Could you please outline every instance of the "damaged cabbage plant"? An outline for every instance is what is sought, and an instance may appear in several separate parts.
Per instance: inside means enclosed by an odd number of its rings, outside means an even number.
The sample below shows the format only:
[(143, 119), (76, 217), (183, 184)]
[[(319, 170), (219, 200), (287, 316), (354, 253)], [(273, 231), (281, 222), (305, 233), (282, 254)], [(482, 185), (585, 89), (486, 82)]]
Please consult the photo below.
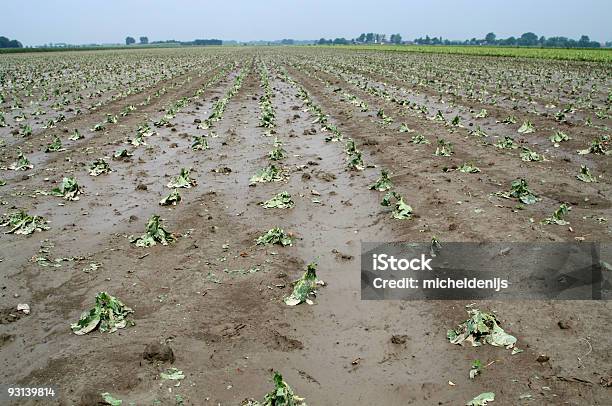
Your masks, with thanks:
[(119, 300), (106, 292), (101, 292), (96, 296), (94, 307), (87, 312), (84, 312), (76, 323), (71, 324), (72, 331), (77, 335), (84, 335), (98, 328), (102, 332), (107, 332), (112, 333), (119, 329), (125, 328), (127, 324), (127, 316), (134, 311), (125, 305)]
[(317, 285), (325, 285), (322, 281), (317, 280), (316, 270), (317, 264), (313, 262), (308, 264), (304, 274), (297, 281), (293, 282), (293, 289), (292, 294), (284, 298), (284, 303), (290, 306), (294, 306), (304, 302), (310, 305), (314, 304), (311, 297), (315, 297)]
[(399, 128), (398, 131), (401, 133), (405, 133), (403, 132), (411, 133), (415, 131), (411, 129), (404, 123), (402, 123)]
[(204, 136), (195, 136), (193, 142), (191, 146), (191, 149), (195, 151), (206, 150), (210, 148), (207, 141)]
[(54, 140), (49, 144), (47, 146), (45, 150), (46, 153), (52, 152), (56, 152), (65, 151), (65, 148), (62, 148), (62, 144), (61, 139), (57, 136), (55, 136)]
[(391, 217), (395, 219), (412, 219), (413, 211), (412, 207), (404, 202), (403, 197), (394, 191), (389, 191), (383, 198), (381, 202), (382, 206), (388, 207), (392, 205), (391, 201), (395, 198), (394, 208)]
[(578, 150), (578, 154), (582, 155), (591, 153), (596, 154), (604, 155), (608, 155), (612, 154), (612, 150), (609, 150), (610, 139), (610, 135), (603, 135), (598, 138), (592, 141), (590, 147), (587, 149), (582, 150)]
[(282, 375), (275, 371), (273, 376), (274, 388), (272, 391), (265, 395), (263, 402), (252, 399), (245, 399), (241, 404), (241, 406), (307, 406), (303, 398), (301, 398), (294, 394), (292, 389), (283, 379)]
[(285, 158), (286, 152), (282, 147), (283, 143), (279, 141), (278, 138), (275, 138), (274, 147), (269, 153), (269, 159), (272, 160), (277, 161), (281, 160)]
[(480, 394), (467, 403), (466, 402), (466, 406), (486, 406), (489, 402), (493, 402), (495, 399), (495, 394), (492, 392), (485, 392)]
[(598, 182), (597, 178), (594, 176), (592, 174), (588, 167), (584, 165), (581, 165), (580, 173), (576, 176), (576, 178), (584, 182), (589, 183), (593, 183)]
[(47, 221), (45, 221), (43, 217), (35, 215), (33, 216), (22, 210), (9, 214), (0, 220), (0, 226), (6, 227), (10, 227), (9, 231), (5, 232), (5, 234), (17, 234), (28, 235), (33, 233), (36, 231), (40, 232), (41, 231), (48, 230)]
[(515, 143), (513, 138), (508, 136), (504, 136), (504, 138), (500, 140), (496, 143), (493, 145), (497, 148), (506, 149), (517, 149), (518, 145)]
[(137, 129), (137, 132), (140, 136), (145, 137), (149, 137), (155, 134), (155, 131), (151, 129), (151, 127), (146, 123), (142, 123), (144, 124), (139, 125)]
[(9, 169), (17, 171), (19, 170), (23, 171), (34, 168), (33, 167), (33, 166), (30, 162), (23, 154), (20, 150), (18, 154), (17, 160), (9, 166)]
[(268, 166), (257, 171), (255, 175), (250, 178), (250, 185), (253, 185), (257, 183), (261, 183), (282, 181), (285, 178), (280, 168), (272, 164)]
[(66, 200), (75, 201), (79, 200), (79, 196), (82, 192), (75, 178), (73, 177), (64, 177), (60, 186), (60, 187), (52, 189), (50, 193), (52, 195), (62, 197)]
[(84, 138), (83, 134), (82, 136), (78, 129), (75, 129), (73, 133), (69, 138), (71, 140), (76, 141)]
[(126, 138), (125, 143), (129, 144), (133, 146), (147, 145), (146, 142), (141, 134), (137, 134), (133, 139), (131, 138)]
[(570, 140), (570, 137), (565, 133), (561, 131), (557, 131), (550, 137), (550, 141), (553, 143), (554, 147), (559, 147), (561, 142)]
[(559, 207), (552, 215), (552, 216), (542, 220), (542, 224), (568, 225), (570, 223), (567, 221), (563, 219), (569, 212), (572, 208), (566, 203), (562, 203)]
[(528, 120), (527, 120), (523, 122), (523, 123), (516, 132), (523, 134), (528, 134), (533, 133), (536, 131), (535, 128), (532, 123)]
[(293, 246), (293, 240), (292, 236), (279, 227), (275, 227), (267, 232), (256, 239), (256, 245), (270, 245), (275, 244), (283, 246)]
[(472, 116), (475, 118), (486, 118), (488, 115), (488, 111), (485, 109), (481, 109), (480, 112), (477, 113)]
[(271, 208), (288, 209), (294, 207), (294, 202), (291, 196), (288, 192), (284, 191), (275, 195), (275, 196), (268, 200), (260, 203), (264, 208)]
[(182, 199), (177, 189), (174, 189), (169, 195), (164, 198), (160, 200), (159, 204), (163, 206), (177, 205), (181, 200)]
[(450, 124), (451, 126), (456, 127), (462, 128), (463, 126), (461, 123), (461, 118), (457, 115), (451, 120)]
[(133, 156), (134, 155), (126, 150), (128, 149), (122, 149), (117, 151), (113, 154), (113, 158), (115, 159), (128, 158)]
[(520, 154), (521, 160), (526, 162), (533, 161), (544, 161), (545, 159), (543, 155), (541, 155), (527, 147), (522, 147), (522, 151)]
[(426, 145), (430, 144), (430, 142), (426, 137), (421, 134), (417, 134), (411, 137), (411, 143), (416, 144), (426, 144)]
[(382, 191), (386, 191), (392, 188), (393, 187), (393, 183), (391, 181), (389, 177), (389, 173), (386, 169), (382, 169), (381, 172), (380, 178), (368, 188), (371, 190)]
[(481, 172), (481, 170), (471, 162), (467, 162), (457, 168), (458, 171), (465, 173), (477, 173)]
[(377, 117), (381, 119), (383, 119), (382, 120), (384, 124), (389, 124), (393, 122), (394, 121), (393, 118), (385, 114), (385, 113), (383, 109), (379, 109), (377, 112)]
[(347, 165), (348, 169), (353, 170), (360, 171), (365, 169), (362, 158), (362, 154), (360, 150), (358, 150), (355, 143), (353, 139), (349, 138), (345, 145), (345, 151), (347, 155)]
[(495, 314), (485, 312), (478, 309), (469, 309), (467, 314), (471, 317), (456, 327), (458, 328), (448, 330), (447, 337), (450, 343), (459, 345), (470, 344), (473, 346), (480, 346), (484, 344), (488, 344), (493, 346), (504, 347), (509, 350), (514, 347), (517, 340), (514, 336), (508, 334), (501, 328)]
[(112, 171), (109, 165), (104, 159), (100, 158), (94, 161), (90, 166), (89, 170), (89, 174), (92, 176), (98, 176), (102, 174), (107, 174), (111, 172), (113, 172)]
[(469, 130), (469, 134), (476, 137), (485, 138), (489, 136), (482, 128), (478, 125), (475, 130)]
[(435, 151), (434, 155), (439, 156), (443, 156), (447, 157), (452, 155), (453, 153), (453, 144), (442, 139), (438, 139), (436, 151)]
[(496, 196), (508, 199), (515, 198), (521, 202), (525, 204), (534, 204), (539, 200), (537, 196), (528, 188), (528, 184), (523, 178), (515, 180), (511, 183), (511, 190), (508, 192), (499, 192), (495, 193)]
[(175, 241), (176, 239), (175, 235), (167, 231), (160, 223), (160, 216), (153, 214), (147, 223), (145, 233), (139, 237), (130, 236), (130, 241), (139, 247), (148, 247), (153, 246), (159, 243), (163, 245), (167, 245)]
[(168, 188), (190, 188), (197, 185), (197, 182), (193, 179), (190, 178), (190, 173), (191, 169), (181, 168), (180, 174), (171, 180), (167, 185)]

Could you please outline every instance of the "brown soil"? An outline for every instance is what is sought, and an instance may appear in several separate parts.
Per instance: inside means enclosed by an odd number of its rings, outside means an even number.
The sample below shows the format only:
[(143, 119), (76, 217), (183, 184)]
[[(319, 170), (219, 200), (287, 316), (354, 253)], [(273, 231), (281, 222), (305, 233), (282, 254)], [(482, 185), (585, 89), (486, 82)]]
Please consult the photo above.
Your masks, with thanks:
[[(429, 241), (434, 234), (443, 241), (568, 241), (580, 236), (587, 240), (609, 241), (610, 226), (591, 217), (611, 217), (610, 158), (574, 155), (569, 163), (561, 152), (550, 151), (550, 162), (521, 162), (517, 152), (503, 152), (465, 135), (466, 129), (450, 135), (444, 125), (415, 115), (316, 68), (296, 69), (295, 60), (308, 60), (298, 53), (287, 56), (287, 64), (273, 52), (261, 56), (269, 68), (277, 126), (274, 130), (289, 154), (282, 164), (288, 180), (249, 186), (250, 176), (265, 165), (274, 140), (259, 127), (261, 89), (258, 71), (253, 69), (213, 130), (219, 137), (207, 137), (210, 150), (192, 151), (192, 136), (210, 132), (196, 129), (195, 119), (206, 120), (216, 99), (223, 96), (233, 83), (238, 70), (232, 71), (175, 115), (171, 127), (158, 128), (146, 145), (135, 148), (121, 144), (147, 116), (151, 122), (163, 116), (162, 108), (183, 97), (192, 96), (218, 69), (211, 69), (168, 91), (156, 101), (100, 133), (88, 132), (104, 113), (118, 114), (130, 101), (117, 101), (52, 129), (35, 133), (27, 143), (11, 138), (11, 146), (0, 153), (0, 167), (14, 161), (13, 147), (21, 145), (35, 168), (24, 173), (2, 172), (8, 184), (0, 189), (5, 209), (24, 208), (49, 220), (51, 230), (29, 236), (5, 235), (0, 236), (0, 356), (1, 382), (32, 386), (55, 385), (61, 393), (58, 400), (30, 404), (94, 404), (100, 391), (139, 405), (175, 405), (178, 394), (190, 405), (236, 405), (248, 397), (260, 399), (271, 389), (270, 370), (279, 370), (297, 393), (313, 405), (459, 405), (488, 390), (496, 393), (495, 405), (609, 405), (610, 390), (599, 383), (611, 376), (610, 302), (554, 301), (507, 302), (477, 301), (478, 308), (497, 311), (504, 328), (518, 338), (523, 354), (492, 347), (467, 348), (448, 344), (445, 331), (466, 319), (465, 301), (360, 301), (359, 257), (361, 241)], [(79, 337), (69, 329), (100, 291), (108, 291), (132, 308), (135, 325), (111, 334), (96, 331)], [(368, 167), (362, 172), (347, 171), (342, 143), (328, 143), (297, 95), (297, 90), (278, 75), (280, 65), (307, 90), (346, 137), (354, 138)], [(381, 167), (390, 169), (394, 183), (415, 209), (416, 219), (404, 222), (393, 220), (369, 185), (377, 179)], [(310, 261), (318, 262), (318, 277), (325, 281), (313, 306), (288, 307), (281, 301)], [(172, 245), (137, 249), (127, 237), (141, 234), (150, 215), (160, 213), (168, 230), (185, 235)], [(522, 210), (489, 194), (505, 189), (515, 177), (525, 177), (542, 198), (540, 204)], [(66, 202), (54, 196), (30, 196), (36, 189), (51, 189), (65, 174), (73, 174), (85, 190), (79, 201)], [(161, 207), (157, 202), (170, 191), (165, 184), (183, 168), (191, 167), (198, 186), (179, 190), (183, 199), (177, 206)], [(275, 225), (293, 233), (297, 240), (293, 247), (259, 247), (253, 240)], [(108, 160), (114, 172), (96, 177), (87, 175), (88, 164), (125, 146), (135, 155), (127, 160)], [(65, 144), (67, 151), (49, 154), (40, 151), (62, 129), (80, 128), (86, 139)], [(30, 260), (39, 251), (43, 238), (52, 244), (49, 257), (84, 257), (57, 267), (42, 267)], [(565, 201), (571, 202), (570, 228), (538, 224)], [(283, 190), (290, 192), (297, 205), (290, 210), (264, 209), (258, 203)], [(443, 161), (433, 155), (435, 138), (442, 135), (455, 143), (455, 154)], [(581, 183), (574, 177), (582, 159), (604, 179), (596, 184)], [(432, 141), (432, 145), (416, 145), (396, 129), (403, 122)], [(172, 364), (187, 375), (178, 387), (158, 375)], [(494, 121), (505, 117), (502, 109), (491, 109), (486, 129), (501, 137), (506, 130)], [(476, 161), (483, 172), (474, 175), (441, 170), (468, 161)], [(367, 101), (368, 112), (343, 100), (337, 86)], [(561, 149), (567, 153), (584, 145), (592, 134), (586, 130)], [(253, 51), (237, 51), (233, 57), (244, 67), (255, 61)], [(486, 367), (478, 378), (469, 380), (470, 363), (479, 358)], [(396, 121), (384, 126), (375, 114), (380, 107)], [(18, 303), (30, 304), (29, 316), (15, 311)], [(175, 355), (170, 356), (154, 344), (167, 343)], [(83, 272), (90, 263), (101, 264), (97, 271)], [(537, 122), (536, 126), (556, 127), (555, 121)], [(545, 362), (536, 361), (543, 354), (550, 358)], [(532, 400), (519, 400), (528, 393)]]

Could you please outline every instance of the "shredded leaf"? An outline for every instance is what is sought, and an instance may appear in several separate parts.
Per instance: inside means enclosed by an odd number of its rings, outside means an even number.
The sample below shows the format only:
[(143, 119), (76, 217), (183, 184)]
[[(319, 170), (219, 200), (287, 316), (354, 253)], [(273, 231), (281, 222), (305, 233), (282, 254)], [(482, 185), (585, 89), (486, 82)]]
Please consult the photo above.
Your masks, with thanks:
[(140, 247), (148, 247), (153, 246), (159, 243), (166, 245), (175, 241), (176, 237), (171, 233), (165, 230), (160, 223), (160, 217), (157, 215), (153, 215), (149, 220), (146, 226), (146, 233), (139, 237), (131, 237), (129, 241)]
[(511, 192), (497, 192), (496, 194), (497, 196), (509, 199), (511, 198), (515, 198), (525, 204), (533, 204), (538, 201), (538, 197), (528, 188), (528, 184), (525, 180), (521, 178), (516, 180), (511, 183)]
[(408, 219), (412, 218), (413, 212), (412, 207), (405, 203), (402, 196), (401, 196), (396, 192), (390, 191), (382, 198), (381, 205), (386, 207), (391, 206), (391, 199), (395, 199), (394, 209), (392, 213), (392, 218), (397, 219)]
[(535, 128), (532, 123), (528, 120), (526, 121), (525, 121), (517, 131), (520, 133), (525, 134), (533, 133), (536, 131)]
[(496, 395), (492, 392), (485, 392), (477, 396), (466, 404), (466, 406), (485, 406), (490, 402), (494, 401)]
[(289, 306), (294, 306), (304, 302), (312, 304), (312, 300), (308, 297), (316, 295), (317, 278), (316, 273), (317, 264), (313, 262), (307, 265), (307, 269), (300, 279), (294, 282), (294, 286), (292, 294), (284, 298), (284, 302)]
[(372, 190), (382, 191), (386, 191), (392, 188), (393, 184), (389, 178), (389, 174), (387, 170), (383, 169), (382, 168), (380, 177), (374, 184), (370, 185), (369, 189)]
[(195, 136), (191, 147), (193, 151), (202, 150), (206, 150), (210, 148), (206, 139), (202, 136)]
[(122, 400), (114, 398), (110, 393), (106, 392), (105, 393), (101, 393), (101, 395), (104, 401), (111, 406), (121, 406), (123, 402)]
[(168, 380), (181, 380), (185, 378), (184, 372), (174, 367), (168, 369), (164, 372), (160, 373), (160, 377), (163, 379)]
[(23, 171), (34, 168), (33, 167), (33, 166), (28, 159), (22, 154), (21, 150), (18, 154), (17, 161), (10, 165), (8, 169), (15, 170), (19, 170)]
[(176, 205), (180, 202), (182, 198), (181, 197), (177, 189), (174, 189), (170, 194), (161, 200), (160, 200), (159, 204), (163, 206)]
[(111, 172), (113, 170), (111, 170), (109, 165), (104, 159), (100, 158), (101, 159), (96, 159), (91, 165), (89, 169), (89, 174), (93, 176), (98, 176), (102, 174), (106, 174)]
[(576, 175), (577, 179), (578, 179), (584, 182), (591, 183), (598, 182), (597, 177), (593, 176), (588, 167), (582, 164), (579, 175)]
[(465, 163), (456, 169), (459, 171), (465, 173), (477, 173), (481, 172), (479, 168), (474, 165), (470, 162), (471, 163)]
[(270, 199), (266, 201), (259, 203), (265, 208), (273, 208), (286, 209), (294, 207), (294, 202), (291, 196), (288, 192), (284, 191), (279, 193)]
[(274, 389), (264, 396), (264, 401), (261, 403), (253, 399), (246, 399), (240, 404), (243, 406), (307, 406), (303, 398), (301, 398), (294, 394), (292, 389), (283, 379), (282, 375), (278, 372), (274, 372), (273, 379), (274, 385)]
[(521, 159), (524, 161), (543, 161), (544, 157), (536, 152), (527, 147), (522, 147), (522, 151), (520, 154)]
[(438, 142), (437, 148), (434, 154), (434, 155), (439, 156), (445, 156), (447, 157), (452, 155), (453, 153), (453, 144), (442, 139), (439, 139)]
[(117, 151), (116, 151), (113, 156), (113, 158), (117, 159), (122, 158), (127, 158), (132, 156), (134, 155), (126, 150), (128, 149), (122, 149)]
[(167, 185), (168, 188), (190, 188), (197, 185), (197, 182), (193, 179), (190, 178), (190, 173), (191, 169), (181, 168), (180, 174), (171, 180)]
[(260, 170), (250, 178), (250, 184), (252, 185), (256, 183), (276, 182), (284, 179), (284, 177), (281, 170), (273, 164), (270, 165)]
[(264, 234), (257, 238), (256, 243), (258, 245), (264, 245), (277, 244), (283, 246), (291, 246), (293, 243), (293, 238), (282, 229), (278, 227), (275, 227)]
[(49, 229), (43, 217), (39, 216), (33, 216), (22, 210), (4, 217), (1, 221), (0, 226), (10, 227), (9, 231), (5, 232), (5, 234), (16, 234), (29, 235), (38, 230), (38, 232)]
[(501, 328), (495, 315), (481, 311), (477, 309), (470, 309), (468, 312), (470, 318), (461, 324), (455, 329), (448, 330), (447, 337), (452, 344), (464, 345), (464, 343), (471, 343), (472, 346), (479, 346), (485, 344), (489, 344), (495, 346), (502, 346), (508, 349), (513, 348), (517, 340), (514, 336), (508, 334)]
[(542, 223), (545, 224), (568, 225), (569, 223), (568, 221), (564, 220), (564, 218), (572, 208), (566, 203), (562, 203), (559, 207), (552, 215), (552, 216), (543, 220)]
[(518, 147), (519, 146), (515, 143), (513, 138), (508, 136), (504, 136), (503, 140), (499, 140), (496, 144), (494, 144), (496, 148), (507, 149), (517, 149)]
[(79, 200), (79, 196), (82, 192), (75, 178), (73, 177), (64, 177), (61, 185), (59, 188), (55, 188), (51, 190), (51, 194), (55, 196), (60, 196), (67, 200), (74, 201)]
[(45, 152), (49, 153), (50, 152), (57, 152), (66, 150), (62, 147), (61, 139), (60, 138), (56, 136), (53, 141), (49, 144), (45, 150)]
[(125, 328), (127, 324), (126, 317), (134, 311), (126, 306), (119, 300), (106, 292), (101, 292), (96, 296), (94, 307), (89, 311), (82, 314), (78, 322), (71, 324), (71, 328), (76, 335), (83, 335), (88, 333), (97, 328), (102, 332), (107, 332), (112, 333), (119, 329)]

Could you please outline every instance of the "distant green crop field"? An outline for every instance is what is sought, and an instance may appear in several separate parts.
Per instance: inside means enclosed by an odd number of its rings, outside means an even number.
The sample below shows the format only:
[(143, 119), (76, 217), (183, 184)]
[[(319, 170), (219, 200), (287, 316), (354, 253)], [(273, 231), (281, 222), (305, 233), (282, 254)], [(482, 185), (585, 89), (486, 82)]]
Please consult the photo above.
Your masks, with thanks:
[(328, 46), (345, 49), (408, 52), (456, 54), (490, 56), (534, 58), (564, 60), (590, 61), (599, 62), (612, 62), (612, 49), (578, 49), (544, 48), (506, 47), (482, 46), (434, 46), (400, 45), (353, 45), (341, 46)]

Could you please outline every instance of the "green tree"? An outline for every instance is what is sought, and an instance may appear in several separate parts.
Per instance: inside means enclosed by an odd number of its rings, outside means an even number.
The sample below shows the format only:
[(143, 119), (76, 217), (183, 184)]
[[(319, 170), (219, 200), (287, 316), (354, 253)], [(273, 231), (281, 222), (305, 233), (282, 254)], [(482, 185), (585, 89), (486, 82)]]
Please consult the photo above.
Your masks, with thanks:
[(532, 32), (528, 32), (523, 34), (522, 34), (520, 38), (518, 39), (518, 43), (519, 45), (528, 46), (534, 46), (538, 44), (538, 36)]
[(144, 36), (142, 36), (138, 39), (140, 40), (140, 44), (148, 44), (149, 40), (148, 41), (148, 37)]
[(126, 45), (130, 45), (135, 43), (136, 42), (134, 38), (130, 36), (129, 36), (125, 38), (125, 41)]
[(487, 43), (488, 44), (495, 44), (496, 40), (496, 33), (495, 35), (492, 31), (485, 36), (485, 40)]
[(0, 48), (22, 48), (23, 46), (19, 41), (15, 40), (10, 40), (9, 38), (2, 36), (0, 36)]

